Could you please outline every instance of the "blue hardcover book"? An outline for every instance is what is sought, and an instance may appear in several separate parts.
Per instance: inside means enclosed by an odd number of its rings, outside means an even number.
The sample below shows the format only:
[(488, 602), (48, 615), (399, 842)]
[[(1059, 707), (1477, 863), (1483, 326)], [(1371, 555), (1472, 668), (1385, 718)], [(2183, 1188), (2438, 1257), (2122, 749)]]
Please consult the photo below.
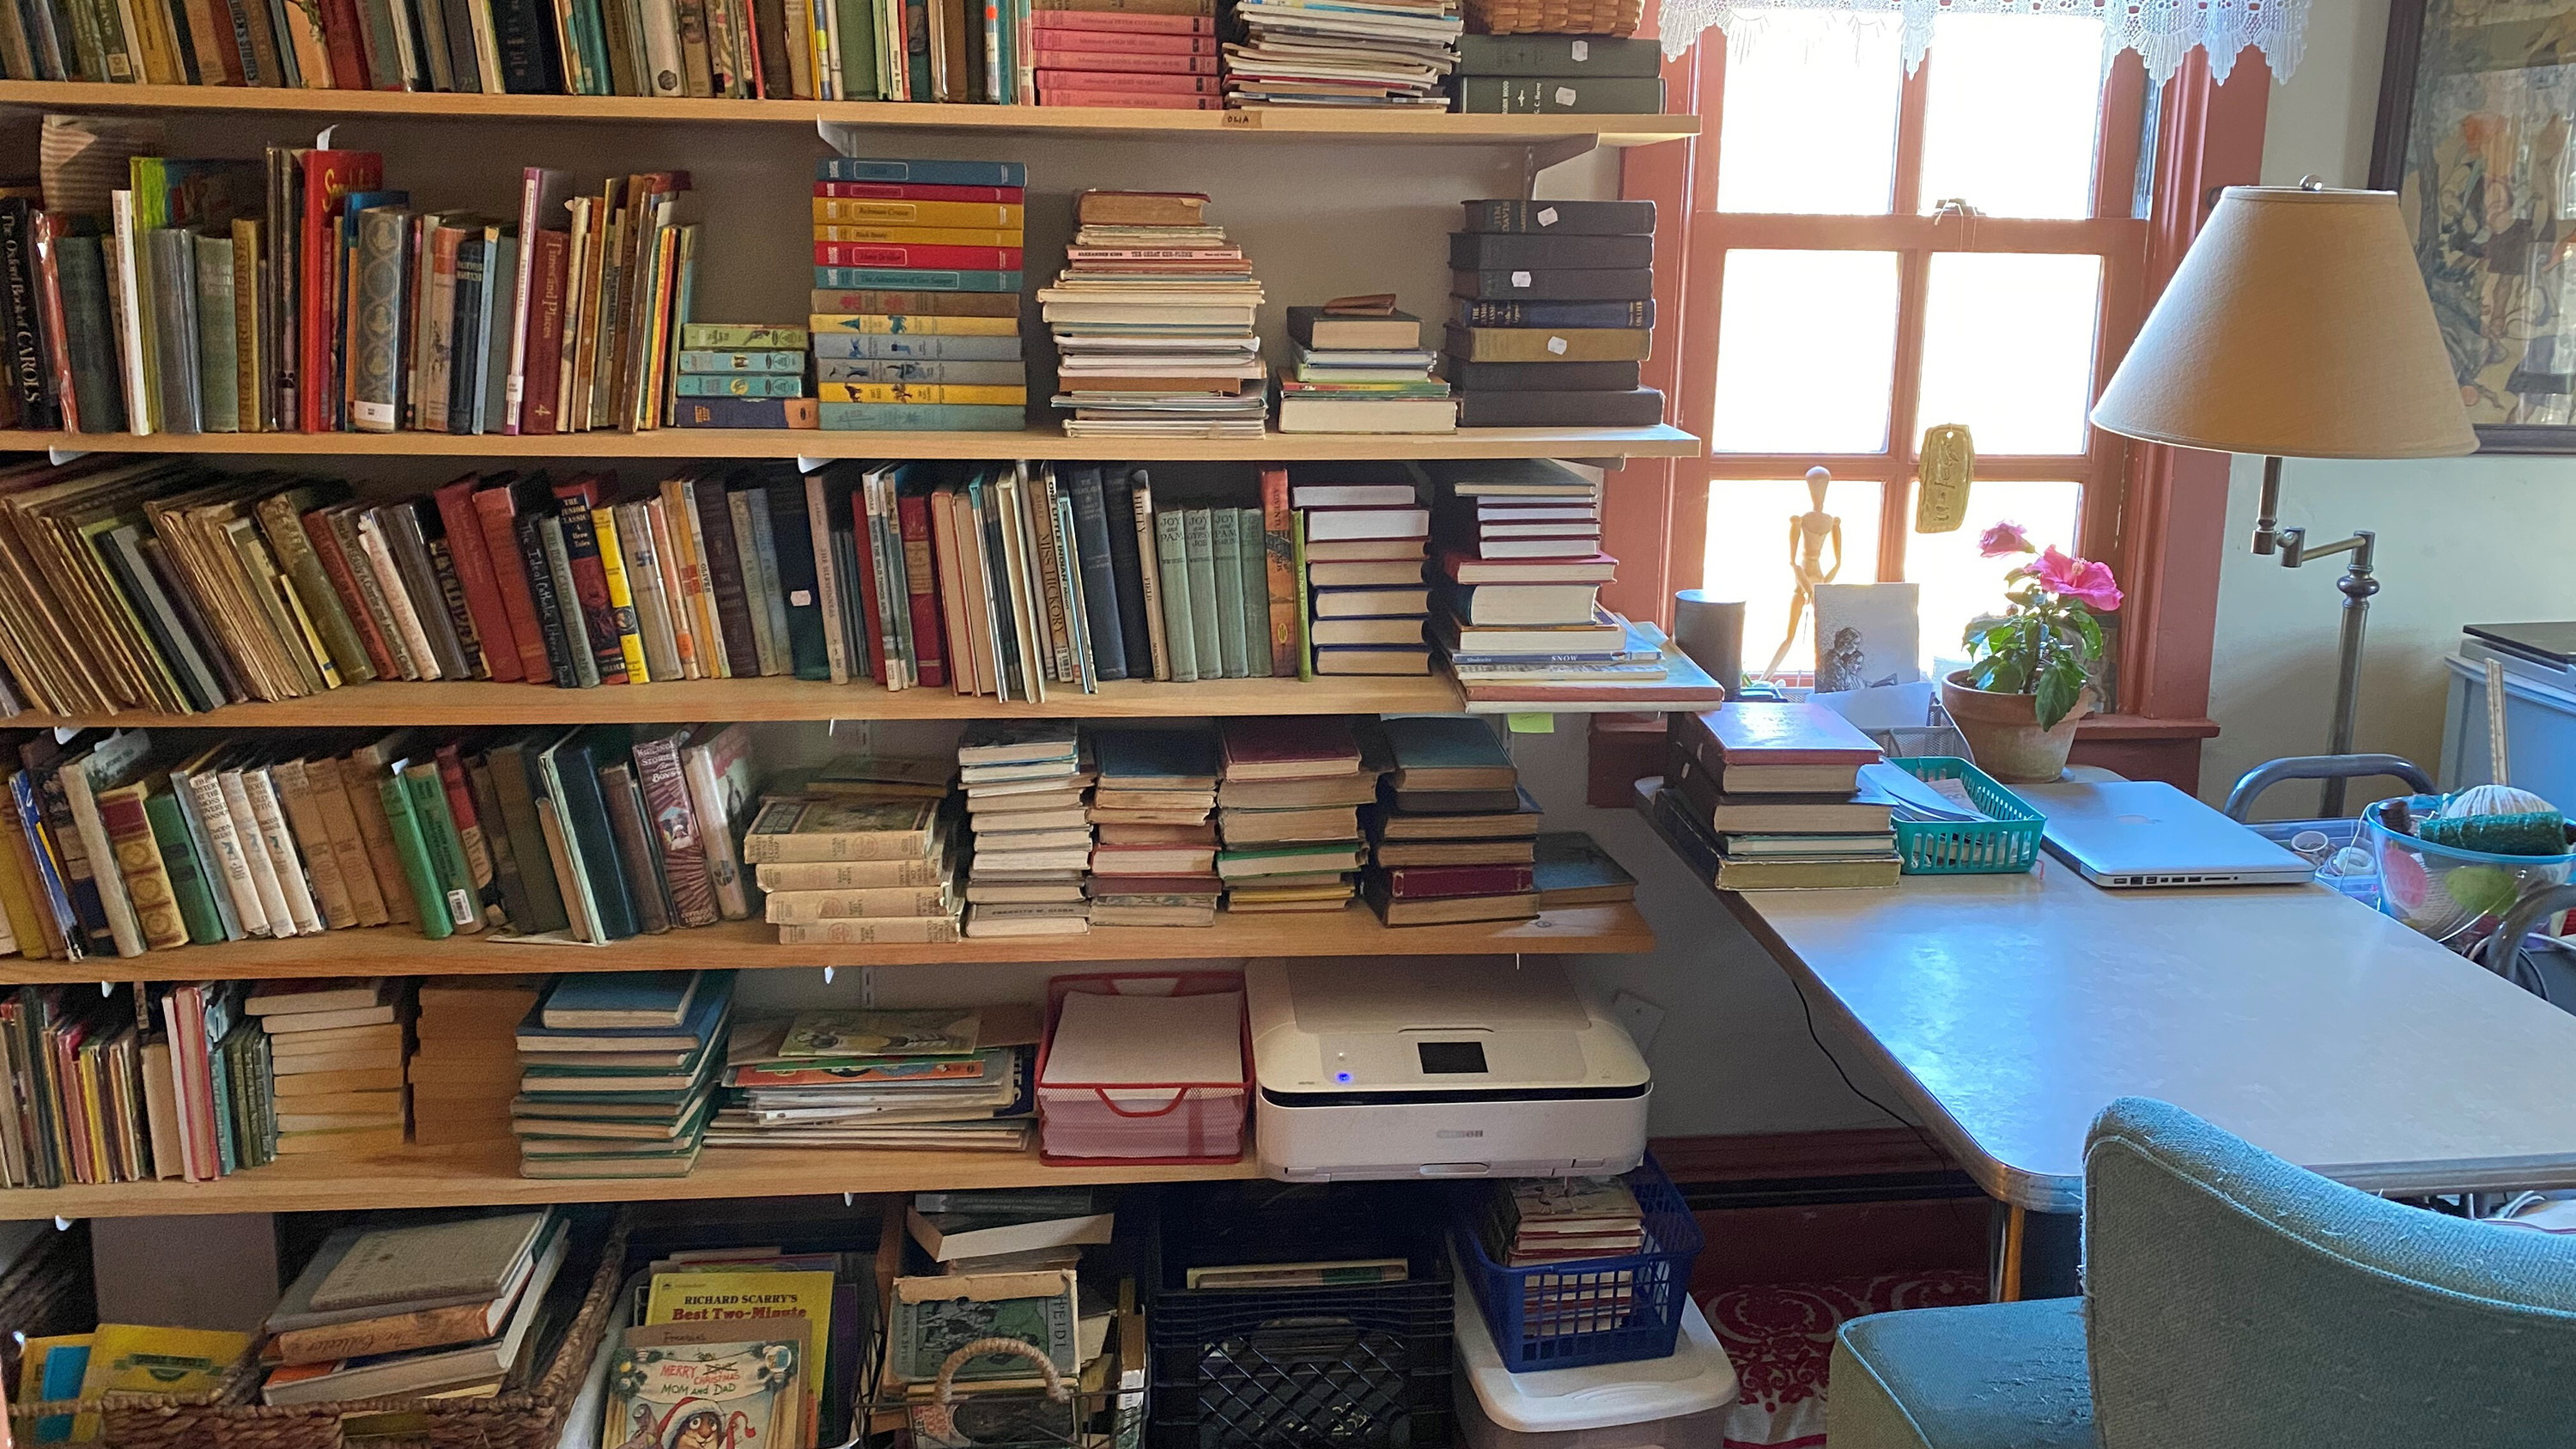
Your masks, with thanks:
[(835, 357), (818, 359), (816, 369), (819, 382), (848, 382), (954, 384), (1026, 387), (1026, 364), (1019, 360), (921, 360), (906, 358)]
[(814, 287), (819, 290), (889, 290), (1021, 293), (1025, 274), (1018, 270), (952, 270), (870, 267), (815, 266)]
[[(1058, 469), (1059, 482), (1070, 495), (1077, 562), (1082, 579), (1082, 594), (1092, 666), (1100, 680), (1125, 680), (1131, 675), (1126, 644), (1122, 636), (1120, 605), (1111, 546), (1110, 524), (1101, 469), (1091, 464)], [(1123, 517), (1116, 522), (1127, 527), (1132, 520)]]
[[(711, 1040), (721, 1024), (729, 1017), (735, 982), (733, 970), (702, 972), (681, 1023), (676, 1027), (624, 1027), (557, 1028), (546, 1026), (544, 1018), (553, 1001), (552, 995), (530, 1011), (517, 1028), (517, 1042), (522, 1051), (581, 1050), (585, 1045), (622, 1051), (687, 1050)], [(608, 973), (600, 979), (614, 979), (631, 973)]]
[(864, 359), (894, 359), (928, 361), (1023, 362), (1023, 342), (1020, 337), (910, 333), (895, 334), (831, 333), (813, 336), (811, 345), (818, 360)]
[(675, 399), (674, 422), (679, 427), (789, 429), (814, 427), (813, 401), (801, 398), (732, 398), (686, 397)]
[(821, 404), (821, 429), (830, 431), (973, 432), (1022, 432), (1028, 427), (1024, 409), (1015, 405), (826, 403)]
[(1093, 755), (1101, 788), (1195, 790), (1212, 789), (1221, 769), (1216, 735), (1202, 729), (1112, 729), (1092, 732)]
[(817, 161), (818, 181), (900, 183), (935, 185), (1026, 186), (1026, 164), (1018, 162), (833, 157)]
[(585, 1029), (603, 1027), (675, 1027), (684, 1022), (701, 983), (701, 973), (694, 970), (606, 972), (594, 975), (568, 975), (560, 979), (544, 1000), (540, 1018), (546, 1026), (561, 1029)]

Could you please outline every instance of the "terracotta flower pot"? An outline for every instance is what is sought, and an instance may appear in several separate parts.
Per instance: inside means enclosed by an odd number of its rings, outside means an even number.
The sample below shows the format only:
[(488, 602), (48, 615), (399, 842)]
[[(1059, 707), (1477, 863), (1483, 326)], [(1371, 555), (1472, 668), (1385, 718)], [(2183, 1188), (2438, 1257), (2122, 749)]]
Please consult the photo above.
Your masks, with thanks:
[(1983, 691), (1967, 684), (1965, 670), (1942, 679), (1941, 698), (1945, 710), (1965, 738), (1974, 764), (2001, 783), (2044, 783), (2058, 780), (2066, 765), (2080, 719), (2093, 712), (2095, 696), (2088, 687), (2073, 708), (2054, 728), (2042, 730), (2037, 721), (2036, 696)]

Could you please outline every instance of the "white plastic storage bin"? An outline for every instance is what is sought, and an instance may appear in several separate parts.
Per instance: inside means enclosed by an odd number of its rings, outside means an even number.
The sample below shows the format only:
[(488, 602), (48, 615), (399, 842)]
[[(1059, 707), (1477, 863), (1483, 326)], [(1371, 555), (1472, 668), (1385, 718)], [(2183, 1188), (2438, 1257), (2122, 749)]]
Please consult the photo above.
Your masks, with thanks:
[(1227, 1162), (1241, 1159), (1248, 1098), (1241, 978), (1225, 971), (1159, 974), (1110, 973), (1060, 977), (1051, 982), (1048, 1028), (1040, 1050), (1037, 1087), (1042, 1159), (1049, 1162)]
[(1685, 1301), (1676, 1351), (1668, 1358), (1516, 1373), (1508, 1372), (1472, 1295), (1460, 1293), (1455, 1306), (1455, 1338), (1458, 1367), (1453, 1388), (1460, 1440), (1472, 1449), (1718, 1449), (1728, 1411), (1736, 1399), (1739, 1385), (1731, 1363), (1695, 1301)]

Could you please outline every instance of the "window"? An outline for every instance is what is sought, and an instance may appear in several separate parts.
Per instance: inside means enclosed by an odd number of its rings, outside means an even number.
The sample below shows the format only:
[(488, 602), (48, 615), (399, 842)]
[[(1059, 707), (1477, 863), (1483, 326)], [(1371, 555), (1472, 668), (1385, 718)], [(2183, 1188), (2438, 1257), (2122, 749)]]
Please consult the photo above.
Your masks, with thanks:
[[(1704, 138), (1698, 148), (1678, 400), (1682, 424), (1710, 440), (1711, 455), (1677, 479), (1675, 533), (1698, 535), (1699, 578), (1689, 579), (1689, 539), (1675, 537), (1683, 579), (1747, 599), (1746, 669), (1804, 675), (1815, 661), (1811, 616), (1789, 632), (1798, 516), (1810, 510), (1805, 471), (1820, 464), (1834, 474), (1824, 510), (1840, 518), (1840, 582), (1910, 581), (1919, 584), (1924, 668), (1963, 655), (1959, 634), (1972, 617), (2000, 606), (2002, 563), (1977, 557), (1976, 533), (2001, 518), (2023, 524), (2036, 544), (2110, 558), (2120, 515), (2122, 445), (2088, 427), (2086, 409), (2142, 316), (2147, 223), (2135, 218), (2145, 82), (2134, 57), (2123, 56), (2105, 79), (2098, 19), (1944, 14), (1918, 72), (1903, 73), (1894, 21), (1789, 10), (1726, 46), (1712, 35), (1699, 69)], [(1965, 527), (1944, 535), (1913, 532), (1922, 431), (1939, 422), (1968, 425), (1979, 453)]]

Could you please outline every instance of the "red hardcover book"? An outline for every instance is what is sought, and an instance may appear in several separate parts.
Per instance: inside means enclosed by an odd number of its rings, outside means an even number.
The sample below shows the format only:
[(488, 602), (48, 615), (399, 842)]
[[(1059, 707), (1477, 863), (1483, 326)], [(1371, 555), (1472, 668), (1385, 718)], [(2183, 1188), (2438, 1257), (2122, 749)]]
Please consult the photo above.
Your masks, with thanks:
[(337, 308), (327, 304), (334, 298), (340, 248), (340, 200), (351, 191), (375, 190), (382, 184), (382, 156), (372, 152), (313, 150), (304, 157), (304, 199), (299, 240), (302, 276), (299, 361), (298, 427), (307, 432), (337, 431), (337, 418), (325, 419), (326, 382), (335, 364)]
[(1034, 51), (1033, 60), (1041, 75), (1053, 72), (1079, 72), (1104, 76), (1140, 74), (1198, 76), (1214, 76), (1218, 69), (1215, 55), (1183, 53), (1161, 54), (1103, 51), (1081, 51), (1041, 48)]
[(961, 201), (1024, 204), (1026, 188), (1012, 186), (950, 185), (817, 181), (812, 191), (816, 197), (897, 200)]
[(1383, 871), (1390, 896), (1395, 899), (1418, 899), (1515, 895), (1533, 890), (1533, 867), (1526, 865), (1484, 865), (1394, 867)]
[(1213, 16), (1158, 15), (1091, 11), (1037, 11), (1031, 17), (1033, 29), (1040, 32), (1063, 31), (1098, 33), (1145, 33), (1213, 36)]
[(906, 566), (906, 583), (914, 637), (918, 684), (940, 687), (948, 682), (943, 635), (943, 613), (936, 582), (936, 568), (932, 548), (928, 497), (917, 494), (898, 495), (896, 502)]
[(604, 490), (599, 475), (586, 474), (554, 485), (569, 562), (580, 608), (602, 684), (624, 684), (628, 679), (617, 610), (610, 600), (605, 569), (590, 511), (600, 506)]
[[(1085, 95), (1079, 106), (1162, 106), (1166, 103), (1184, 103), (1197, 95), (1217, 95), (1224, 90), (1213, 75), (1151, 75), (1143, 70), (1041, 70), (1038, 74), (1038, 95), (1044, 95), (1059, 106), (1077, 106), (1077, 101), (1066, 101), (1066, 95)], [(1194, 106), (1180, 106), (1183, 112)]]
[(1034, 37), (1033, 48), (1042, 65), (1048, 63), (1042, 58), (1052, 51), (1128, 54), (1215, 56), (1218, 44), (1212, 34), (1129, 33), (1104, 31), (1062, 31), (1042, 32)]
[(1738, 701), (1694, 717), (1687, 723), (1715, 740), (1727, 764), (1863, 764), (1879, 759), (1882, 751), (1844, 717), (1830, 709), (1810, 702), (1780, 703)]
[(877, 590), (877, 554), (872, 542), (871, 518), (863, 489), (853, 489), (850, 501), (856, 530), (855, 548), (860, 576), (859, 589), (864, 625), (864, 644), (872, 675), (881, 684), (896, 687), (889, 675), (883, 632), (885, 622)]
[(46, 211), (34, 212), (32, 225), (48, 356), (65, 431), (82, 431), (82, 422), (77, 408), (66, 317), (57, 265), (58, 239), (64, 234), (63, 224)]
[(1011, 247), (918, 245), (883, 243), (817, 242), (812, 252), (817, 266), (1016, 271), (1022, 267), (1023, 248)]
[(482, 827), (464, 765), (461, 743), (452, 741), (438, 747), (434, 753), (435, 764), (460, 840), (472, 840), (465, 848), (469, 858), (477, 853), (483, 838)]
[(1349, 723), (1337, 717), (1253, 717), (1228, 718), (1220, 728), (1224, 779), (1231, 781), (1271, 781), (1347, 777), (1361, 769), (1361, 753)]
[(449, 549), (480, 644), (486, 670), (494, 681), (515, 682), (525, 677), (495, 568), (473, 502), (479, 477), (470, 474), (436, 490), (433, 496), (445, 530)]
[(319, 0), (319, 18), (331, 71), (330, 88), (346, 90), (362, 90), (372, 88), (364, 57), (364, 31), (356, 0)]
[(530, 320), (520, 432), (531, 434), (553, 434), (560, 430), (560, 368), (564, 309), (567, 295), (570, 239), (567, 231), (545, 230), (536, 234), (532, 263), (537, 270), (531, 295)]
[(475, 491), (472, 501), (477, 522), (508, 621), (507, 633), (486, 638), (507, 638), (514, 643), (522, 676), (530, 683), (551, 683), (553, 676), (546, 649), (545, 635), (516, 535), (516, 498), (507, 477)]
[(402, 677), (398, 663), (371, 610), (337, 534), (330, 527), (325, 516), (329, 509), (317, 509), (303, 515), (299, 520), (310, 547), (315, 552), (360, 636), (362, 646), (378, 679), (395, 680)]

